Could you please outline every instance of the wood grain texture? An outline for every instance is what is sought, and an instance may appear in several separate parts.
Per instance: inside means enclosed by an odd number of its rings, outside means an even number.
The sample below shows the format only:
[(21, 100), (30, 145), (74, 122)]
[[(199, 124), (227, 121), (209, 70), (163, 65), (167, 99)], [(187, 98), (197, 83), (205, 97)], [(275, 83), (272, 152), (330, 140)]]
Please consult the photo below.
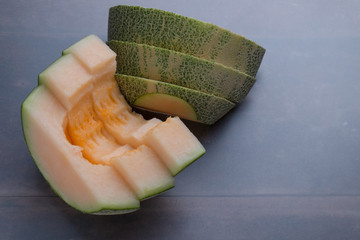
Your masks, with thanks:
[(115, 216), (98, 216), (83, 214), (67, 206), (57, 197), (0, 197), (0, 230), (3, 239), (162, 239), (203, 239), (206, 235), (206, 239), (253, 239), (257, 240), (282, 239), (358, 239), (360, 235), (360, 227), (359, 223), (360, 215), (360, 197), (343, 196), (339, 197), (284, 197), (278, 196), (268, 197), (255, 196), (251, 197), (159, 197), (143, 202), (142, 209), (132, 214)]

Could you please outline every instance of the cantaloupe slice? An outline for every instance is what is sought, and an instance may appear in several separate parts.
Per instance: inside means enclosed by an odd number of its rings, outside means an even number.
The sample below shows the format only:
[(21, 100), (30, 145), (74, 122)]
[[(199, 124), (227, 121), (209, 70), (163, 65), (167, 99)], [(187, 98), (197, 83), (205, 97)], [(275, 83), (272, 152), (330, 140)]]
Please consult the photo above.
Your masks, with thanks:
[[(133, 112), (121, 94), (114, 78), (115, 68), (115, 54), (97, 37), (92, 35), (83, 39), (64, 51), (64, 55), (47, 69), (39, 77), (39, 84), (26, 99), (22, 105), (22, 120), (24, 136), (32, 156), (40, 171), (55, 191), (70, 205), (83, 212), (99, 214), (117, 214), (137, 210), (140, 205), (139, 201), (162, 192), (174, 186), (174, 181), (171, 171), (158, 154), (159, 150), (155, 150), (145, 142), (150, 132), (161, 127), (161, 121), (157, 119), (146, 120), (140, 115)], [(184, 162), (192, 161), (204, 152), (198, 152), (188, 157)], [(162, 152), (166, 146), (160, 144), (161, 139), (153, 139), (159, 142), (159, 148)], [(187, 141), (194, 143), (195, 135), (189, 135)], [(196, 148), (203, 149), (202, 145), (198, 142)], [(183, 143), (181, 147), (190, 148), (187, 144)]]
[(223, 98), (195, 90), (164, 82), (138, 77), (121, 74), (116, 74), (115, 76), (122, 93), (128, 102), (132, 105), (155, 111), (176, 115), (189, 120), (200, 122), (207, 124), (213, 124), (222, 117), (235, 106), (235, 104)]

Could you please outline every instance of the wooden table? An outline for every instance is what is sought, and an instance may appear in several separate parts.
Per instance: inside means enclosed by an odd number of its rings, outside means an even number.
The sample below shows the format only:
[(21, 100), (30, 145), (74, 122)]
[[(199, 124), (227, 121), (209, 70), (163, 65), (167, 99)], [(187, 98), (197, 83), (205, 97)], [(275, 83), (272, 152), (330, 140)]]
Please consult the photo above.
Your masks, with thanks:
[[(0, 239), (252, 239), (360, 239), (360, 10), (360, 2), (356, 0), (339, 1), (331, 0), (278, 0), (170, 1), (97, 1), (91, 0), (65, 1), (10, 1), (0, 0), (0, 126)], [(65, 204), (50, 188), (34, 164), (23, 139), (20, 115), (20, 105), (37, 83), (37, 75), (60, 56), (62, 50), (89, 34), (96, 34), (106, 41), (108, 8), (121, 3), (159, 8), (213, 23), (245, 36), (265, 47), (267, 51), (257, 77), (257, 82), (245, 101), (213, 126), (208, 126), (185, 122), (205, 146), (207, 153), (176, 177), (176, 187), (160, 196), (143, 202), (142, 209), (132, 214), (115, 216), (98, 216), (83, 214)]]

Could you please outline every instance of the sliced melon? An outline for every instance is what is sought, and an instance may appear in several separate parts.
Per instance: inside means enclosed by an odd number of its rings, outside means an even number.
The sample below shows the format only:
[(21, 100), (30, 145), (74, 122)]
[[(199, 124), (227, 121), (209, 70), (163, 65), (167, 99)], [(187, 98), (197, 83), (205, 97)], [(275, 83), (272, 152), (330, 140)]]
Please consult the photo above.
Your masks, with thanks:
[[(116, 74), (115, 76), (121, 91), (124, 96), (131, 105), (146, 108), (152, 110), (173, 114), (169, 108), (168, 102), (171, 101), (171, 105), (170, 105), (182, 110), (175, 112), (190, 113), (186, 115), (176, 114), (183, 118), (208, 124), (213, 124), (235, 106), (235, 104), (223, 98), (197, 91), (192, 89), (186, 88), (180, 86), (158, 81), (137, 77), (120, 74)], [(196, 115), (192, 114), (190, 109), (193, 109)], [(147, 100), (142, 100), (143, 97)]]
[[(114, 78), (115, 68), (115, 55), (97, 36), (88, 36), (64, 51), (64, 55), (47, 69), (39, 77), (39, 84), (26, 99), (22, 105), (22, 122), (25, 139), (36, 164), (43, 175), (55, 191), (61, 197), (70, 205), (79, 210), (87, 213), (102, 214), (116, 214), (130, 212), (138, 209), (140, 205), (140, 200), (160, 193), (174, 186), (174, 181), (171, 171), (159, 156), (156, 150), (146, 144), (147, 134), (161, 126), (161, 121), (157, 119), (146, 120), (140, 115), (133, 112), (121, 94)], [(183, 156), (188, 162), (198, 157), (198, 153), (188, 157), (184, 152)], [(195, 135), (189, 135), (186, 141), (194, 143)], [(181, 147), (189, 148), (185, 142)], [(198, 142), (198, 149), (203, 146)], [(160, 146), (161, 137), (158, 141)]]
[(162, 48), (141, 44), (113, 40), (108, 42), (109, 47), (117, 54), (116, 60), (117, 62), (117, 73), (128, 75), (141, 77), (165, 82), (193, 89), (225, 98), (235, 103), (240, 103), (245, 97), (255, 82), (255, 78), (229, 67), (185, 54)]
[(156, 9), (131, 6), (116, 6), (109, 9), (108, 30), (108, 40), (116, 40), (141, 43), (173, 50), (220, 63), (226, 66), (234, 68), (250, 75), (255, 76), (261, 63), (265, 49), (253, 42), (241, 36), (214, 25), (197, 20), (172, 13)]

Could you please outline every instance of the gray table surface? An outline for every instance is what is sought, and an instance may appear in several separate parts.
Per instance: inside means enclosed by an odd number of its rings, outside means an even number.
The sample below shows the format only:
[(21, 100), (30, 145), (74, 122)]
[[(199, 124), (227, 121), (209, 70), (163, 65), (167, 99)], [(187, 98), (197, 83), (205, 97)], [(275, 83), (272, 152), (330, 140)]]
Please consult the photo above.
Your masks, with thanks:
[[(16, 1), (0, 0), (0, 162), (0, 239), (360, 239), (360, 2), (356, 0), (339, 1), (333, 0), (240, 0), (207, 1), (203, 0), (183, 1), (97, 1), (93, 0), (69, 1), (20, 0)], [(89, 34), (96, 34), (106, 41), (108, 8), (119, 4), (137, 5), (163, 9), (218, 25), (255, 41), (267, 49), (264, 59), (257, 76), (257, 81), (246, 100), (213, 126), (206, 126), (189, 122), (185, 122), (207, 149), (207, 153), (176, 177), (176, 187), (158, 197), (145, 201), (141, 210), (131, 214), (116, 216), (94, 216), (81, 213), (65, 204), (50, 188), (34, 164), (23, 139), (20, 116), (20, 105), (27, 95), (37, 85), (37, 75), (59, 56), (63, 49)]]

